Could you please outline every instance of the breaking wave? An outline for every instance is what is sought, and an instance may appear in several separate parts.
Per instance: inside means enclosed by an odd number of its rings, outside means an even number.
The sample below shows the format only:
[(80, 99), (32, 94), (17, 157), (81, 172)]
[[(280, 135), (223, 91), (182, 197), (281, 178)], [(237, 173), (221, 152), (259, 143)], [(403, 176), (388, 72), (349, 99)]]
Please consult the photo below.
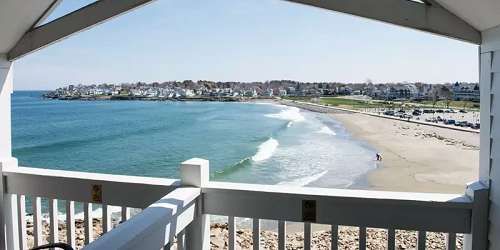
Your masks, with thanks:
[(327, 126), (323, 126), (319, 131), (316, 132), (318, 133), (330, 135), (336, 135), (336, 133), (328, 127)]
[(325, 175), (328, 171), (325, 170), (325, 171), (319, 173), (311, 176), (308, 176), (288, 181), (283, 181), (279, 183), (278, 184), (278, 185), (297, 186), (305, 186), (319, 179)]
[(270, 158), (278, 147), (279, 143), (276, 139), (275, 139), (271, 137), (266, 141), (258, 146), (258, 150), (257, 152), (251, 159), (256, 162), (263, 161)]
[(272, 114), (267, 114), (264, 116), (268, 117), (273, 118), (290, 121), (295, 122), (300, 122), (305, 120), (304, 116), (300, 113), (300, 109), (295, 107), (287, 107), (287, 108), (283, 110), (278, 113)]

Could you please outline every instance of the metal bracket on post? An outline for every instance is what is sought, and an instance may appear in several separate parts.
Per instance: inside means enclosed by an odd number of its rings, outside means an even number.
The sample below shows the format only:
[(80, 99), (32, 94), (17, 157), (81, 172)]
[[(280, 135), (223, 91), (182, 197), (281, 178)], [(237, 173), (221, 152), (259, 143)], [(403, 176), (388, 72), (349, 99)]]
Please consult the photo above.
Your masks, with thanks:
[[(186, 231), (186, 248), (189, 250), (206, 250), (210, 249), (210, 216), (203, 213), (203, 193), (196, 202), (196, 213), (195, 218), (187, 228)], [(184, 186), (192, 186), (201, 188), (207, 185), (209, 181), (209, 162), (210, 161), (198, 158), (194, 158), (181, 163), (181, 184)]]
[(489, 188), (479, 181), (467, 183), (466, 195), (473, 200), (472, 216), (471, 223), (471, 233), (464, 235), (464, 250), (484, 250), (488, 249), (488, 223), (489, 201)]

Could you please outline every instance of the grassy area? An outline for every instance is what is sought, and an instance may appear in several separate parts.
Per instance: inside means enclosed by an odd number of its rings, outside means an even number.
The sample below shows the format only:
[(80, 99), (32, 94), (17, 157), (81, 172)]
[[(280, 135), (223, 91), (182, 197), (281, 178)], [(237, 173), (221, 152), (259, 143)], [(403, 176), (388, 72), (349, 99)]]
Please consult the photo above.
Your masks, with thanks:
[(394, 108), (399, 106), (394, 104), (390, 102), (381, 101), (363, 100), (359, 100), (351, 99), (343, 97), (323, 97), (319, 98), (305, 97), (285, 97), (284, 99), (296, 101), (310, 102), (314, 103), (318, 103), (324, 105), (337, 107), (349, 109), (355, 109), (357, 110), (367, 108)]
[(407, 102), (396, 101), (396, 102), (391, 101), (373, 100), (359, 100), (351, 99), (343, 97), (323, 97), (319, 98), (303, 97), (286, 97), (285, 99), (297, 101), (311, 102), (331, 106), (352, 109), (379, 108), (401, 108), (403, 105), (407, 108), (447, 108), (475, 110), (479, 109), (479, 103), (468, 101), (439, 101), (435, 102), (431, 101)]
[(348, 108), (353, 109), (374, 108), (384, 108), (393, 107), (393, 104), (386, 102), (371, 101), (357, 100), (338, 97), (325, 97), (320, 99), (320, 103), (326, 105), (338, 107)]

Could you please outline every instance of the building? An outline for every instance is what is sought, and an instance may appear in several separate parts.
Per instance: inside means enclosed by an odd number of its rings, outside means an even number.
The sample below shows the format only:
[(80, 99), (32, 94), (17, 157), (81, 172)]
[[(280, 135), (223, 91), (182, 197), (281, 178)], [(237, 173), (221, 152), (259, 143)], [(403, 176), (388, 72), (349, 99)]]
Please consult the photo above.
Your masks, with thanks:
[(479, 85), (477, 84), (463, 84), (456, 82), (453, 86), (453, 99), (459, 101), (470, 101), (479, 102), (480, 100), (480, 92)]
[(397, 84), (395, 85), (389, 85), (384, 92), (385, 92), (385, 97), (387, 100), (406, 99), (413, 99), (417, 97), (418, 95), (418, 90), (415, 85), (411, 84)]

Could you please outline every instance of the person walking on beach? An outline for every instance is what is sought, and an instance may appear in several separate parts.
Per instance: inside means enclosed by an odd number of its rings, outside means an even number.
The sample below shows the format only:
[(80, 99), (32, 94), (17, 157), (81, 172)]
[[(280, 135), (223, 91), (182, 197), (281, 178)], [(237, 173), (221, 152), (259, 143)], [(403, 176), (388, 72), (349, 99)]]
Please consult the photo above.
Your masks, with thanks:
[(378, 153), (376, 153), (376, 159), (377, 161), (381, 161), (382, 160), (382, 156)]

